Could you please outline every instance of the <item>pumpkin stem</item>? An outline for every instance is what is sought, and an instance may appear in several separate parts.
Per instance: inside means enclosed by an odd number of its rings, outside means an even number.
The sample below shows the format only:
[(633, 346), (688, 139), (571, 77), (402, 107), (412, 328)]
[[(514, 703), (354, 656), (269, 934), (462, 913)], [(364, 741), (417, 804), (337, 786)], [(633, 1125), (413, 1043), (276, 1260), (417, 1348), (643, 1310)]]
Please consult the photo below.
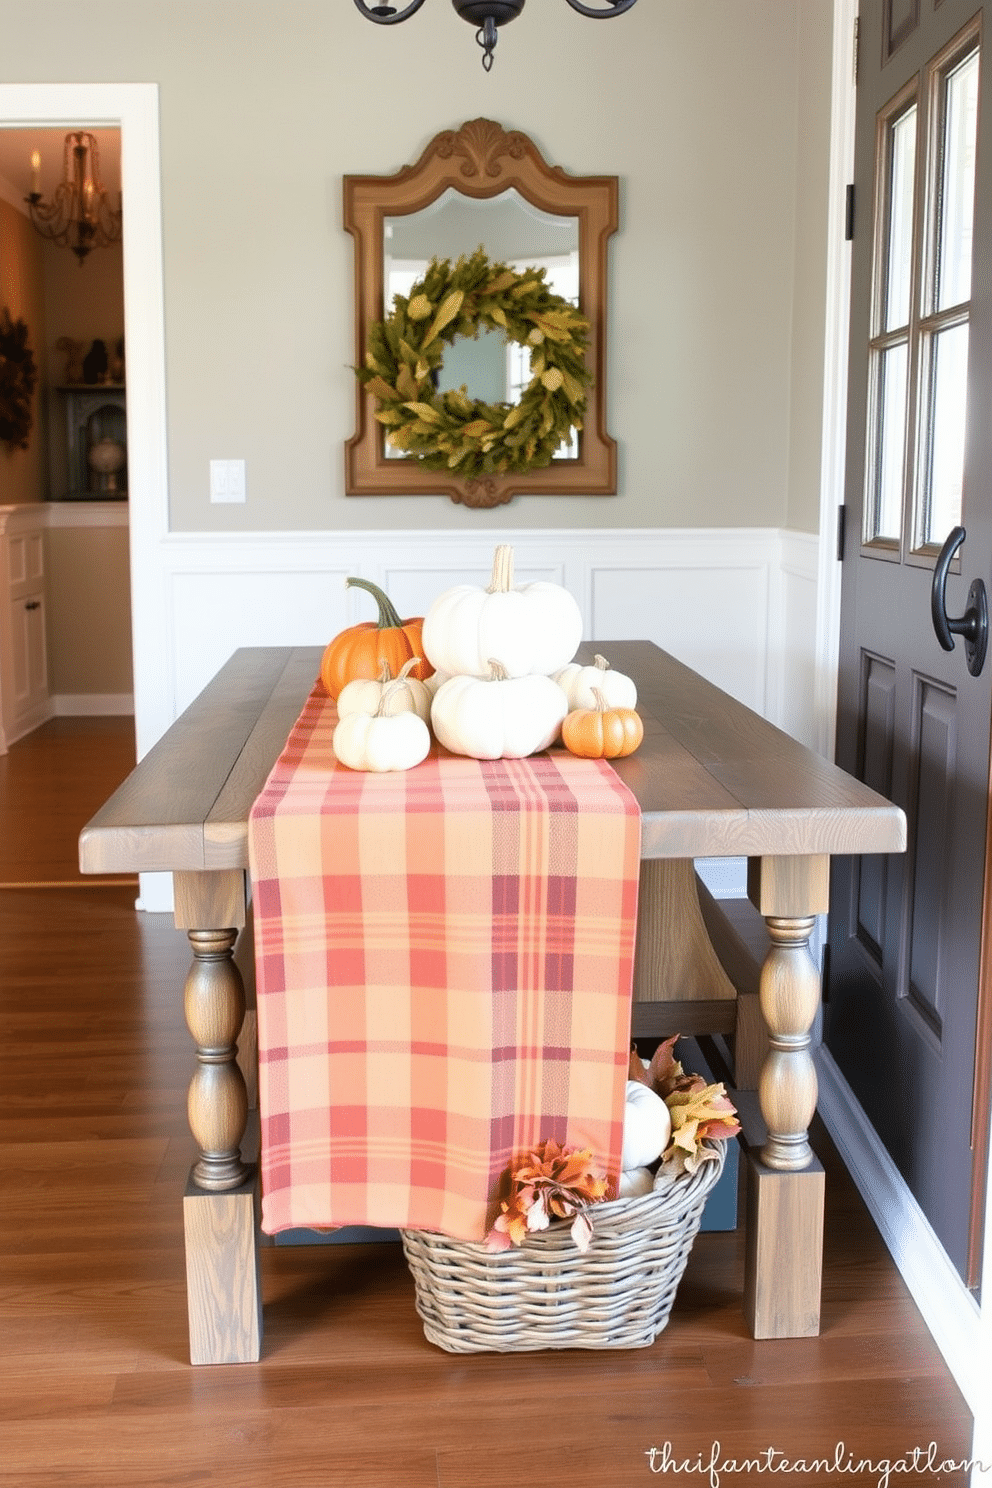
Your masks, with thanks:
[(596, 703), (596, 712), (603, 713), (609, 709), (609, 704), (604, 694), (600, 689), (593, 687), (591, 690)]
[[(422, 662), (422, 658), (418, 656), (412, 656), (403, 666), (396, 679), (398, 681), (405, 681), (412, 670)], [(388, 671), (388, 664), (384, 663), (387, 667)]]
[(488, 662), (490, 670), (490, 681), (504, 681), (509, 680), (507, 671), (504, 665), (499, 661), (489, 657)]
[(373, 583), (357, 577), (348, 576), (346, 580), (346, 587), (357, 587), (371, 594), (377, 603), (378, 610), (377, 629), (402, 628), (402, 621), (392, 602), (382, 589)]
[(378, 682), (384, 686), (393, 680), (389, 663), (386, 659), (382, 659), (378, 678)]
[(512, 591), (514, 575), (514, 552), (511, 545), (499, 545), (495, 548), (491, 581), (486, 593), (507, 593)]
[(599, 654), (594, 655), (594, 666), (600, 670), (608, 670), (610, 665), (606, 658)]
[(388, 717), (393, 716), (389, 705), (395, 694), (406, 685), (400, 678), (392, 680), (382, 693), (374, 717)]

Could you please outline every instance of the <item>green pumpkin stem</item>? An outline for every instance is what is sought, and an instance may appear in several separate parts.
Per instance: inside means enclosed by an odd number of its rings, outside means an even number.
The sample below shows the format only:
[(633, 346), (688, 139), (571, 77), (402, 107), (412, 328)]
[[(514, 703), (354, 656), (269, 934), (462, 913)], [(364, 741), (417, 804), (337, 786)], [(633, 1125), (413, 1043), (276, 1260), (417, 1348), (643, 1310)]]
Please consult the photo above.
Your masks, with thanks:
[(392, 602), (382, 589), (370, 581), (350, 576), (346, 578), (346, 586), (359, 588), (371, 594), (377, 603), (378, 610), (377, 629), (402, 629), (402, 621)]

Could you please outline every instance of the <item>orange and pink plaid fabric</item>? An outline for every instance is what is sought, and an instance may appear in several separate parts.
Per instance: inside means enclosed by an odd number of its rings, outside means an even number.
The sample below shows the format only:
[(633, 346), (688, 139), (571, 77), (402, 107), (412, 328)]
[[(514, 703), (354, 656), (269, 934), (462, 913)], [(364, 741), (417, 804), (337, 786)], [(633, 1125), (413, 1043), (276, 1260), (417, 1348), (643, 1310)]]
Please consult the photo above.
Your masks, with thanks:
[(614, 1178), (619, 1170), (628, 1050), (640, 843), (638, 803), (608, 765), (554, 751), (524, 760), (478, 761), (451, 755), (435, 744), (429, 758), (410, 772), (356, 773), (337, 763), (331, 746), (336, 710), (318, 683), (253, 809), (249, 829), (255, 912), (264, 1230), (361, 1224), (427, 1229), (480, 1240), (493, 1219), (496, 1182), (506, 1165), (544, 1137), (594, 1149)]

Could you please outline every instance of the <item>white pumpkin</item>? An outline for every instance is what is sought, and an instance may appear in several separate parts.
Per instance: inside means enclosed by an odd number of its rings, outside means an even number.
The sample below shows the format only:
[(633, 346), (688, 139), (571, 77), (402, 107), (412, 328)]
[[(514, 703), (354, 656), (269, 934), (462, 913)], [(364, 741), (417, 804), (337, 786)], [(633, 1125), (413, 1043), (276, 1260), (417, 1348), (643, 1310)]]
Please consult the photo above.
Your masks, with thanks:
[(650, 1165), (663, 1153), (671, 1137), (671, 1117), (666, 1103), (653, 1089), (639, 1081), (627, 1081), (626, 1090), (621, 1167), (624, 1171)]
[(568, 707), (563, 690), (547, 675), (508, 677), (500, 662), (490, 661), (488, 679), (460, 675), (452, 677), (439, 688), (431, 707), (431, 722), (438, 741), (452, 752), (478, 759), (523, 758), (544, 749), (556, 739)]
[(412, 657), (405, 664), (397, 677), (393, 678), (387, 661), (382, 661), (379, 679), (373, 680), (356, 678), (346, 684), (338, 695), (336, 705), (339, 719), (354, 713), (375, 714), (387, 689), (394, 683), (401, 684), (391, 694), (390, 714), (406, 711), (416, 713), (425, 723), (429, 721), (432, 691), (425, 683), (409, 675), (410, 670), (421, 664), (421, 657)]
[(445, 591), (430, 605), (423, 623), (422, 642), (425, 653), (436, 670), (454, 675), (488, 678), (490, 657), (498, 657), (509, 678), (534, 674), (549, 676), (572, 659), (582, 637), (582, 618), (576, 601), (564, 587), (543, 580), (513, 587), (513, 548), (502, 544), (495, 551), (491, 584), (487, 590), (467, 583)]
[(427, 722), (410, 710), (391, 712), (394, 701), (393, 689), (404, 686), (395, 680), (384, 693), (375, 713), (353, 712), (340, 719), (332, 735), (332, 746), (339, 761), (353, 770), (376, 772), (407, 770), (422, 762), (430, 751), (431, 737)]
[(650, 1168), (643, 1166), (621, 1171), (618, 1186), (618, 1198), (638, 1197), (651, 1192), (654, 1185), (654, 1175)]
[(600, 692), (608, 708), (635, 708), (637, 701), (636, 685), (631, 677), (610, 668), (609, 662), (597, 653), (591, 666), (573, 662), (557, 672), (554, 677), (568, 697), (570, 710), (587, 709), (591, 710), (597, 707), (595, 691)]

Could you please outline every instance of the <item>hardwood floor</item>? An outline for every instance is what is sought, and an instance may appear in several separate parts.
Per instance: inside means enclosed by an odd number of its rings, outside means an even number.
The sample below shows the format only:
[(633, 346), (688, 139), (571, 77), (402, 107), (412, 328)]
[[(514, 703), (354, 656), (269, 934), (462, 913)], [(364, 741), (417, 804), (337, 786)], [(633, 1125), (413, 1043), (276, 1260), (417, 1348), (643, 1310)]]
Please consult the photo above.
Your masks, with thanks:
[(31, 885), (48, 886), (86, 883), (79, 872), (77, 845), (80, 829), (135, 765), (134, 719), (127, 717), (54, 718), (0, 756), (0, 888)]
[[(937, 1458), (963, 1460), (971, 1453), (971, 1418), (862, 1204), (821, 1129), (814, 1142), (828, 1169), (823, 1331), (816, 1339), (755, 1343), (746, 1333), (740, 1309), (743, 1233), (699, 1236), (667, 1330), (645, 1351), (449, 1356), (424, 1341), (403, 1256), (395, 1245), (267, 1248), (263, 1254), (266, 1335), (260, 1364), (192, 1369), (187, 1361), (181, 1195), (193, 1153), (185, 1118), (185, 1089), (193, 1064), (180, 993), (189, 958), (184, 937), (167, 917), (134, 913), (132, 887), (0, 888), (0, 1486), (12, 1488), (169, 1488), (203, 1484), (227, 1488), (463, 1488), (493, 1482), (520, 1488), (631, 1488), (661, 1478), (681, 1486), (759, 1484), (769, 1477), (769, 1450), (797, 1459), (841, 1456), (832, 1468), (790, 1471), (788, 1482), (838, 1487), (881, 1483), (884, 1463), (936, 1442)], [(9, 781), (33, 750), (50, 750), (48, 736), (14, 746), (0, 781), (5, 852), (25, 883), (63, 872), (65, 828), (53, 812), (32, 816), (28, 791), (10, 799)], [(58, 778), (66, 815), (81, 822), (97, 802), (73, 804), (73, 783), (90, 779), (86, 756), (105, 747), (95, 730), (57, 729), (71, 761)], [(965, 1471), (900, 1472), (891, 1482), (965, 1485)], [(720, 1459), (759, 1457), (764, 1470), (708, 1470), (714, 1449)]]

